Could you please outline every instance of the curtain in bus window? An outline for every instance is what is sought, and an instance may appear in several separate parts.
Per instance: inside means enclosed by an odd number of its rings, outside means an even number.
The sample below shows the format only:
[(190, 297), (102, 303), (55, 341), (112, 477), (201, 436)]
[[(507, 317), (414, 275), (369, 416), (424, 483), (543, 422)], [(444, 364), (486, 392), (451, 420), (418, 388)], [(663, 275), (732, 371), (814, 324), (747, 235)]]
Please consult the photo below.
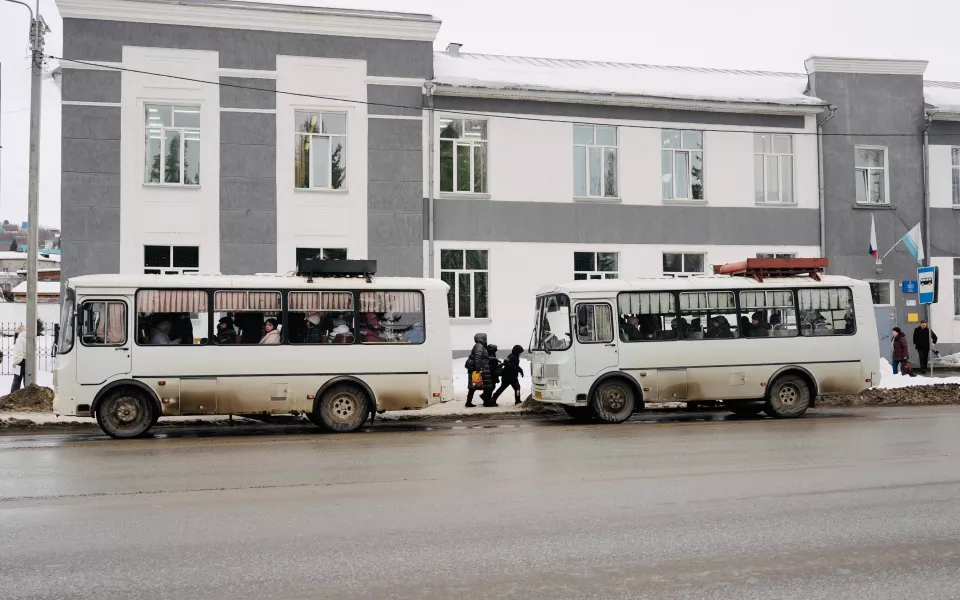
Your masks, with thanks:
[(119, 302), (112, 302), (107, 304), (107, 317), (106, 344), (122, 344), (126, 341), (125, 328), (125, 313), (126, 305)]
[(675, 306), (673, 294), (668, 292), (658, 293), (655, 292), (651, 293), (623, 293), (618, 296), (618, 309), (621, 314), (652, 314), (673, 313), (675, 310)]
[(604, 304), (599, 304), (594, 306), (595, 310), (594, 316), (595, 322), (596, 341), (602, 341), (609, 342), (613, 341), (612, 311), (608, 305)]
[(290, 292), (288, 297), (289, 301), (289, 310), (294, 311), (349, 311), (353, 310), (353, 294), (350, 292)]
[(422, 298), (420, 292), (360, 292), (359, 297), (359, 313), (358, 332), (361, 343), (419, 344), (425, 340), (425, 329), (423, 315)]
[(138, 310), (142, 313), (203, 313), (207, 311), (207, 293), (202, 290), (145, 290), (138, 292), (137, 296)]
[(407, 313), (420, 312), (422, 307), (421, 296), (419, 292), (362, 292), (360, 295), (360, 312), (396, 312)]
[(802, 289), (798, 291), (799, 304), (803, 335), (836, 335), (853, 334), (856, 330), (856, 325), (852, 299), (852, 292), (847, 288), (822, 288), (818, 289)]
[(216, 291), (214, 311), (239, 311), (270, 312), (275, 313), (280, 311), (280, 292)]

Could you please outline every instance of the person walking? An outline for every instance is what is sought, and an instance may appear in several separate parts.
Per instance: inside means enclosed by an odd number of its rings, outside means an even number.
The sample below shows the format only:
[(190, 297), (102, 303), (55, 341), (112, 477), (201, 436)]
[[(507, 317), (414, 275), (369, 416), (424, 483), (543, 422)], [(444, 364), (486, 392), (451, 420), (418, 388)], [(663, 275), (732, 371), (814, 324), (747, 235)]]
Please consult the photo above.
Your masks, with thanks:
[(927, 320), (922, 320), (919, 326), (915, 330), (913, 336), (913, 342), (918, 354), (921, 372), (926, 373), (928, 368), (929, 356), (931, 349), (931, 344), (936, 344), (938, 339), (935, 333), (929, 328)]
[(11, 358), (11, 364), (14, 369), (14, 375), (10, 393), (12, 393), (20, 389), (26, 368), (26, 342), (25, 327), (21, 325), (16, 328), (16, 336)]
[(902, 366), (909, 362), (909, 346), (904, 333), (899, 327), (894, 327), (892, 331), (893, 335), (893, 339), (892, 366), (894, 375), (902, 371)]
[[(493, 344), (488, 344), (487, 349), (489, 358), (491, 383), (490, 390), (491, 392), (499, 384), (502, 370), (501, 362), (497, 357), (498, 346)], [(495, 399), (491, 397), (491, 393), (488, 392), (487, 397), (483, 403), (483, 407), (494, 407), (498, 406)]]
[(487, 349), (487, 334), (479, 333), (474, 336), (475, 344), (465, 364), (468, 374), (468, 393), (466, 407), (474, 407), (472, 400), (476, 391), (481, 389), (481, 398), (485, 403), (489, 395), (489, 388), (492, 388), (492, 381), (490, 377), (490, 368), (489, 355)]
[(524, 372), (519, 363), (520, 357), (523, 351), (523, 347), (519, 345), (515, 345), (512, 349), (511, 353), (503, 362), (501, 374), (502, 381), (492, 398), (494, 405), (499, 397), (507, 387), (512, 387), (514, 391), (515, 404), (520, 404), (520, 384), (518, 378), (525, 376)]

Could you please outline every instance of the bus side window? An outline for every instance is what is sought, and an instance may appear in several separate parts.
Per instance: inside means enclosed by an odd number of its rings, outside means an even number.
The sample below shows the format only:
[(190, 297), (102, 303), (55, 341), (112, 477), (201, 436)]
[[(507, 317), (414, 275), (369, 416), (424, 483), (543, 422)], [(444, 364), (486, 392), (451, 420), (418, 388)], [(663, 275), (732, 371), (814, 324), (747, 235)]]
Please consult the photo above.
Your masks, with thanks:
[(856, 322), (853, 302), (852, 291), (848, 288), (805, 288), (798, 291), (801, 327), (801, 333), (805, 336), (815, 336), (850, 335), (856, 333)]
[(422, 293), (417, 291), (398, 291), (394, 292), (360, 292), (359, 297), (359, 308), (357, 332), (361, 343), (384, 344), (419, 344), (425, 342), (425, 323)]
[(789, 290), (750, 290), (740, 292), (741, 312), (745, 320), (746, 332), (745, 337), (795, 337), (799, 335), (793, 292)]
[(604, 342), (608, 343), (613, 341), (613, 325), (612, 312), (608, 304), (578, 304), (576, 309), (577, 321), (577, 337), (579, 343), (599, 343)]
[(352, 292), (314, 292), (288, 292), (288, 301), (289, 327), (288, 338), (292, 344), (352, 344), (355, 340), (355, 324), (354, 297)]
[[(206, 318), (208, 306), (206, 290), (193, 289), (162, 289), (158, 290), (139, 290), (136, 297), (137, 322), (136, 339), (138, 344), (154, 346), (187, 345), (203, 345), (206, 341)], [(194, 326), (193, 319), (196, 318), (198, 326)]]
[(122, 302), (96, 301), (82, 303), (81, 309), (82, 317), (81, 342), (85, 345), (123, 345), (126, 341), (126, 304)]

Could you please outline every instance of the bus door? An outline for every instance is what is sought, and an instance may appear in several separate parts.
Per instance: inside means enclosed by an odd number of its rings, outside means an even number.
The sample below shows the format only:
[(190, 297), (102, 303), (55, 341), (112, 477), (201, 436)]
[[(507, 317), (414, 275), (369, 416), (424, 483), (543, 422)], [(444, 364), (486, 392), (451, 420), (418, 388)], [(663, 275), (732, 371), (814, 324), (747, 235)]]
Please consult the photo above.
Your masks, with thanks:
[(114, 377), (129, 374), (131, 370), (131, 351), (132, 343), (129, 330), (129, 304), (125, 298), (93, 298), (82, 300), (78, 309), (79, 327), (79, 346), (77, 354), (77, 381), (81, 384), (101, 384)]
[(577, 302), (575, 310), (575, 333), (577, 342), (575, 351), (576, 375), (580, 377), (588, 377), (595, 376), (619, 365), (618, 346), (616, 341), (615, 312), (612, 302), (604, 300)]

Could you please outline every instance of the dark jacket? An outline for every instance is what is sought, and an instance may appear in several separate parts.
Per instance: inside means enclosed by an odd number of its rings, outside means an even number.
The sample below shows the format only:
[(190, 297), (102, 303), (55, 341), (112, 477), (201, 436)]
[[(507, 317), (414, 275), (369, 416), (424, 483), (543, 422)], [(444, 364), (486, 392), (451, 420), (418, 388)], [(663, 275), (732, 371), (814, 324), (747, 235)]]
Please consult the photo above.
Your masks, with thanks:
[(519, 355), (511, 353), (511, 354), (507, 356), (503, 362), (501, 375), (504, 382), (510, 382), (517, 381), (519, 376), (524, 376), (524, 372), (520, 366), (519, 359)]
[(476, 334), (474, 338), (475, 343), (467, 362), (469, 372), (478, 371), (481, 373), (484, 388), (492, 388), (493, 386), (490, 369), (490, 357), (486, 347), (487, 345), (487, 338), (486, 334)]
[(494, 386), (499, 384), (502, 372), (502, 363), (494, 354), (490, 354), (490, 375)]
[(896, 361), (900, 361), (909, 360), (909, 346), (905, 334), (899, 334), (893, 341), (893, 351), (892, 358)]
[(926, 329), (919, 327), (916, 328), (913, 334), (913, 345), (919, 350), (929, 350), (931, 341), (935, 344), (939, 341), (936, 335), (929, 327)]

